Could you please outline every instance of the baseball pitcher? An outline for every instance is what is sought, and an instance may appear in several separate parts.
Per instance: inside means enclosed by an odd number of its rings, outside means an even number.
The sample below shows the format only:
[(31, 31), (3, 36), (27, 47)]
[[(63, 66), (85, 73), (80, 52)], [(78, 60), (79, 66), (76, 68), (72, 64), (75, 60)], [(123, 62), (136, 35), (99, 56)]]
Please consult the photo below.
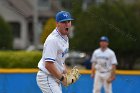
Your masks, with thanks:
[[(100, 39), (100, 48), (97, 49), (93, 52), (91, 60), (92, 64), (92, 70), (91, 77), (95, 77), (94, 82), (94, 84), (93, 93), (100, 93), (102, 85), (104, 87), (105, 91), (105, 93), (112, 93), (112, 86), (111, 82), (115, 79), (115, 71), (117, 63), (116, 57), (114, 52), (109, 48), (108, 49), (109, 40), (106, 36), (102, 36)], [(95, 72), (96, 69), (96, 74)]]
[(71, 26), (71, 20), (73, 20), (71, 17), (70, 13), (65, 11), (61, 11), (56, 14), (56, 27), (52, 32), (47, 38), (44, 44), (44, 46), (41, 60), (39, 61), (38, 66), (39, 70), (37, 74), (37, 83), (43, 93), (62, 93), (61, 84), (61, 83), (65, 86), (67, 86), (75, 82), (79, 77), (79, 73), (78, 69), (74, 68), (68, 73), (65, 64), (65, 60), (68, 55), (69, 45), (68, 35), (69, 33), (69, 29)]

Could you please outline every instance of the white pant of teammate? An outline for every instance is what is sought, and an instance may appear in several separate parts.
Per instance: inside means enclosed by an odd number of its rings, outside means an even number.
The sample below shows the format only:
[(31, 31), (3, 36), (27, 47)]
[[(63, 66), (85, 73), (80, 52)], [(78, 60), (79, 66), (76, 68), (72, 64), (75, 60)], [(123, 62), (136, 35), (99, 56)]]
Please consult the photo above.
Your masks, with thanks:
[(37, 83), (43, 93), (62, 93), (62, 89), (61, 86), (60, 81), (59, 81), (54, 77), (52, 75), (48, 75), (45, 73), (41, 71), (40, 70), (37, 74)]
[(107, 83), (107, 79), (110, 77), (111, 73), (109, 72), (103, 73), (99, 73), (101, 72), (96, 71), (94, 82), (94, 84), (93, 93), (101, 93), (101, 89), (103, 85), (105, 92), (106, 93), (112, 93), (112, 84), (111, 83)]

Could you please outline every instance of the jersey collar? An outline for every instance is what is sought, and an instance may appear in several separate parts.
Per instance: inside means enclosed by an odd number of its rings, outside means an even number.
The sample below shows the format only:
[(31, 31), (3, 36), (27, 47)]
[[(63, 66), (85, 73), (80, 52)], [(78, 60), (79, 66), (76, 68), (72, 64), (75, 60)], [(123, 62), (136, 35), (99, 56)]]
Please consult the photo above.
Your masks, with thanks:
[(100, 51), (103, 52), (107, 51), (109, 49), (107, 48), (104, 50), (103, 51), (100, 47)]

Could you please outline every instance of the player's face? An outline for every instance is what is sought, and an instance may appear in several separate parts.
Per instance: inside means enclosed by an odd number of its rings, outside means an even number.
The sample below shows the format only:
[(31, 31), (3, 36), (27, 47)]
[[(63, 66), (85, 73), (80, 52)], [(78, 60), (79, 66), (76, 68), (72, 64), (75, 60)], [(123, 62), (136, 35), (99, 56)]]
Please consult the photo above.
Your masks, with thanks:
[(65, 21), (61, 22), (57, 22), (57, 27), (59, 31), (62, 35), (68, 35), (69, 33), (69, 29), (71, 26), (71, 21)]
[(108, 42), (104, 41), (100, 41), (100, 47), (103, 48), (107, 48), (109, 44)]

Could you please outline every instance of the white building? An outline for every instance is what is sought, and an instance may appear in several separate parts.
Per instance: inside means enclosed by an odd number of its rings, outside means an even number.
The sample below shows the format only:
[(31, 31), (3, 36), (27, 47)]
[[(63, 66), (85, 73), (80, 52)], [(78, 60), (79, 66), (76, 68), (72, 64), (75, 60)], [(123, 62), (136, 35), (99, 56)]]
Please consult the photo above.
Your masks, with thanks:
[[(33, 25), (34, 7), (34, 1), (36, 0), (0, 0), (0, 16), (2, 16), (11, 26), (13, 31), (14, 37), (14, 41), (13, 43), (14, 49), (25, 49), (31, 45), (34, 44), (34, 36)], [(42, 25), (44, 21), (50, 17), (54, 17), (54, 16), (56, 12), (57, 11), (61, 9), (60, 2), (59, 4), (58, 0), (38, 0), (37, 4), (38, 18), (38, 22)]]

